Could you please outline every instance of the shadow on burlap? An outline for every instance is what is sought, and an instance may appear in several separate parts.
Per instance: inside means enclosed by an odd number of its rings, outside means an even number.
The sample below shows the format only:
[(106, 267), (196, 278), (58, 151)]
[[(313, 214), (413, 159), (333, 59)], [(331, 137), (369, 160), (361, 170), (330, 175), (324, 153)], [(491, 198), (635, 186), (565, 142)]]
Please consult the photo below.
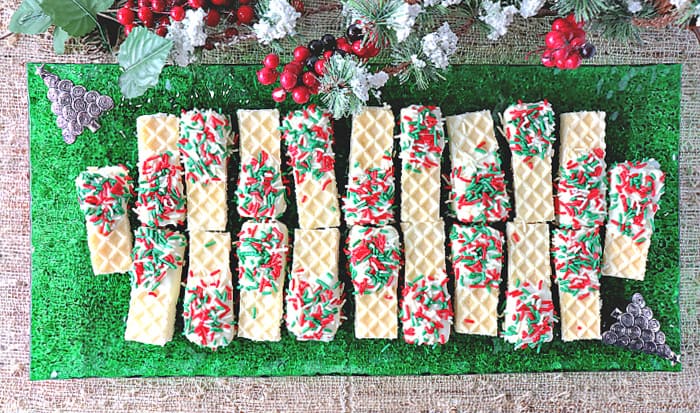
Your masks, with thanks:
[[(50, 36), (14, 37), (0, 42), (0, 72), (5, 79), (0, 85), (0, 199), (0, 293), (7, 298), (0, 319), (0, 404), (5, 411), (159, 411), (329, 411), (507, 411), (700, 411), (700, 328), (697, 309), (700, 298), (700, 89), (700, 46), (690, 32), (671, 29), (648, 32), (644, 37), (645, 45), (632, 47), (594, 39), (599, 52), (594, 64), (684, 63), (680, 155), (681, 261), (682, 373), (646, 373), (630, 372), (517, 374), (495, 375), (395, 377), (192, 378), (132, 379), (93, 379), (29, 382), (30, 258), (30, 211), (26, 80), (25, 63), (29, 61), (114, 63), (114, 58), (104, 54), (79, 55), (80, 49), (73, 47), (71, 55), (57, 56), (52, 53)], [(463, 63), (524, 64), (524, 55), (540, 46), (547, 22), (519, 20), (501, 41), (492, 44), (474, 28), (460, 40), (460, 49), (455, 60)], [(256, 63), (266, 51), (251, 45), (234, 52), (213, 52), (205, 56), (205, 63)], [(302, 33), (336, 32), (337, 14), (325, 13), (301, 21)], [(0, 0), (0, 33), (5, 33), (12, 12), (20, 0)], [(317, 6), (320, 1), (306, 1), (307, 9)]]

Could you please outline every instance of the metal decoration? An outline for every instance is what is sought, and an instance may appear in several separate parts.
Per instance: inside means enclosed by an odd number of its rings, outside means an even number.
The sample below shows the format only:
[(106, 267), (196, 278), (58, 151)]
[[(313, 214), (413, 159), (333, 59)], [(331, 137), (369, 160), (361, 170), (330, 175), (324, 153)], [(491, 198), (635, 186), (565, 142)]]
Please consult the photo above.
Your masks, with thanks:
[(56, 75), (48, 71), (42, 65), (37, 68), (36, 72), (42, 79), (48, 88), (47, 96), (51, 103), (51, 110), (57, 116), (56, 121), (57, 126), (62, 130), (62, 136), (64, 141), (69, 144), (74, 143), (76, 139), (86, 128), (93, 132), (97, 131), (101, 126), (97, 118), (114, 107), (113, 99), (96, 91), (88, 91), (82, 85), (74, 85), (72, 81), (60, 78)]
[(607, 344), (657, 355), (671, 361), (674, 364), (680, 361), (680, 356), (673, 352), (666, 342), (665, 334), (660, 329), (660, 322), (653, 317), (653, 312), (647, 305), (641, 293), (635, 293), (632, 297), (632, 302), (628, 304), (624, 312), (618, 309), (614, 310), (611, 315), (619, 321), (612, 324), (609, 329), (602, 334), (602, 341)]

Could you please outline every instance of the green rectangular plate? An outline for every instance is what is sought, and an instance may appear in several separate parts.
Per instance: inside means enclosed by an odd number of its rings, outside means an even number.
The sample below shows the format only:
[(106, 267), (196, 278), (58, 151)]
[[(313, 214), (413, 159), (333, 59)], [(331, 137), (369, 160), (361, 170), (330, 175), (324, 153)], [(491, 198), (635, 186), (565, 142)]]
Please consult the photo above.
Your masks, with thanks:
[[(135, 175), (137, 152), (135, 122), (137, 116), (159, 112), (175, 112), (194, 107), (219, 109), (233, 115), (237, 109), (274, 107), (269, 88), (255, 82), (255, 66), (216, 66), (166, 67), (157, 86), (142, 97), (129, 101), (122, 99), (117, 82), (120, 69), (114, 65), (46, 65), (48, 71), (115, 98), (116, 108), (101, 117), (102, 128), (96, 133), (85, 132), (72, 146), (63, 143), (46, 95), (47, 88), (35, 73), (37, 64), (28, 65), (30, 121), (33, 262), (32, 273), (31, 379), (90, 377), (157, 376), (264, 376), (334, 374), (365, 375), (443, 374), (550, 371), (655, 370), (677, 371), (681, 368), (655, 356), (631, 352), (594, 341), (562, 343), (557, 328), (554, 342), (543, 345), (539, 353), (532, 350), (516, 351), (501, 339), (453, 334), (446, 346), (414, 347), (397, 340), (355, 340), (352, 329), (352, 298), (345, 309), (349, 317), (332, 343), (298, 342), (285, 330), (279, 343), (255, 343), (238, 338), (229, 346), (214, 352), (191, 345), (182, 335), (182, 317), (178, 315), (174, 340), (163, 348), (123, 341), (130, 287), (128, 274), (92, 276), (83, 218), (78, 206), (74, 179), (85, 167), (125, 163)], [(585, 110), (607, 111), (608, 162), (655, 157), (666, 173), (666, 189), (656, 221), (646, 278), (643, 282), (611, 278), (602, 279), (603, 326), (611, 324), (610, 312), (617, 306), (624, 306), (634, 291), (642, 293), (660, 321), (672, 350), (680, 350), (679, 296), (678, 151), (681, 67), (677, 65), (588, 67), (566, 72), (531, 66), (454, 66), (443, 81), (424, 91), (390, 82), (382, 96), (395, 110), (412, 103), (440, 105), (444, 116), (488, 108), (496, 115), (515, 100), (532, 101), (547, 98), (557, 113)], [(345, 119), (336, 122), (337, 169), (341, 194), (345, 184), (350, 123)], [(232, 203), (229, 228), (234, 236), (241, 223)], [(236, 187), (237, 153), (231, 164), (229, 191)], [(283, 218), (291, 230), (297, 225), (294, 207)], [(510, 162), (504, 141), (500, 142), (506, 171)], [(279, 106), (283, 113), (295, 107), (289, 102)], [(341, 276), (347, 282), (345, 270)]]

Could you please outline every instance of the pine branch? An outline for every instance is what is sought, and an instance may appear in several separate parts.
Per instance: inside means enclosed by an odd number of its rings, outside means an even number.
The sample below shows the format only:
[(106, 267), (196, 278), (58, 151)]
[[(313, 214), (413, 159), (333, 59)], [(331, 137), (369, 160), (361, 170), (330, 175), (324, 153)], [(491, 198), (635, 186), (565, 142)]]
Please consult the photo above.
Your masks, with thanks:
[(346, 0), (345, 5), (352, 11), (351, 16), (356, 15), (366, 22), (367, 28), (365, 41), (370, 41), (378, 46), (386, 46), (398, 43), (394, 24), (394, 20), (405, 4), (403, 0)]
[(554, 8), (560, 15), (564, 16), (573, 13), (578, 21), (589, 21), (593, 20), (607, 11), (611, 9), (610, 1), (604, 0), (557, 0), (554, 4)]
[(413, 34), (403, 42), (392, 50), (392, 66), (382, 69), (387, 73), (398, 77), (400, 83), (403, 84), (410, 82), (415, 83), (419, 89), (426, 89), (430, 83), (443, 78), (437, 69), (423, 52), (421, 40), (417, 35)]

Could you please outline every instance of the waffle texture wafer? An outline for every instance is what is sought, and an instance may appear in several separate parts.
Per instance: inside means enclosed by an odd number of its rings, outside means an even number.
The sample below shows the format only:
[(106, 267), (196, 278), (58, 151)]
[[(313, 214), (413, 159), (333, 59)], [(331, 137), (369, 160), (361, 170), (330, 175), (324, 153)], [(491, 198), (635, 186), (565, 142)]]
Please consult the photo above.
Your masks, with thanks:
[(343, 206), (346, 222), (350, 225), (386, 225), (394, 221), (393, 213), (395, 193), (394, 171), (392, 158), (394, 118), (390, 107), (367, 107), (353, 118), (350, 146), (348, 183)]
[(192, 231), (190, 235), (189, 270), (183, 303), (184, 336), (190, 341), (200, 346), (214, 350), (228, 345), (235, 335), (236, 329), (233, 305), (233, 297), (232, 276), (230, 267), (231, 238), (229, 233), (224, 233), (200, 231)]
[(238, 336), (257, 341), (279, 341), (281, 337), (281, 325), (283, 314), (283, 294), (288, 248), (288, 234), (286, 226), (282, 222), (271, 221), (265, 223), (245, 222), (239, 232), (236, 253), (238, 260), (238, 288), (240, 292), (240, 303)]
[(568, 341), (586, 339), (601, 339), (600, 324), (601, 320), (600, 313), (601, 306), (600, 293), (600, 270), (602, 251), (599, 227), (579, 229), (554, 229), (552, 237), (552, 256), (555, 269), (555, 281), (558, 285), (561, 316), (562, 341)]
[(163, 346), (173, 338), (176, 307), (180, 289), (181, 275), (187, 241), (183, 235), (173, 230), (139, 227), (135, 232), (135, 239), (133, 255), (134, 261), (131, 273), (131, 300), (126, 325), (125, 340)]
[(455, 295), (454, 300), (455, 322), (455, 329), (456, 333), (498, 336), (497, 326), (499, 289), (504, 256), (504, 237), (501, 232), (493, 228), (483, 225), (468, 226), (455, 223), (450, 233), (451, 260), (455, 278)]
[(332, 148), (333, 140), (333, 132), (330, 113), (313, 105), (304, 109), (291, 112), (283, 119), (281, 128), (287, 151), (288, 164), (292, 167), (295, 185), (297, 210), (299, 218), (299, 227), (306, 229), (336, 227), (340, 225), (340, 217), (339, 200), (335, 171), (335, 155)]
[(293, 261), (289, 284), (286, 295), (286, 313), (285, 318), (287, 329), (300, 340), (329, 341), (333, 340), (339, 327), (344, 319), (342, 308), (345, 302), (343, 286), (338, 277), (338, 268), (340, 233), (336, 228), (314, 230), (296, 229), (294, 236)]
[(228, 210), (227, 201), (227, 165), (230, 148), (233, 144), (233, 135), (229, 117), (211, 110), (202, 111), (197, 109), (182, 113), (180, 120), (180, 137), (178, 144), (182, 161), (184, 165), (187, 194), (187, 226), (191, 230), (224, 231), (226, 227)]
[(250, 218), (280, 218), (286, 210), (286, 195), (281, 173), (281, 150), (280, 115), (277, 109), (266, 109), (264, 110), (237, 110), (240, 135), (240, 146), (241, 166), (236, 193), (237, 205), (237, 210), (240, 216)]
[(396, 339), (398, 334), (397, 295), (398, 278), (401, 260), (401, 253), (399, 235), (395, 228), (388, 226), (376, 228), (372, 227), (352, 226), (349, 232), (346, 250), (351, 278), (354, 289), (353, 293), (355, 297), (355, 338), (381, 338)]
[(556, 322), (550, 288), (542, 281), (533, 282), (528, 280), (517, 279), (513, 285), (509, 285), (506, 295), (506, 306), (504, 316), (504, 327), (503, 336), (506, 341), (514, 344), (516, 349), (522, 349), (527, 347), (539, 349), (543, 343), (551, 342), (553, 338), (553, 323)]
[(508, 247), (508, 285), (512, 286), (516, 280), (528, 280), (534, 283), (542, 280), (548, 288), (551, 283), (550, 250), (549, 228), (547, 224), (526, 224), (522, 222), (508, 222), (506, 228)]
[(137, 121), (138, 158), (140, 163), (154, 156), (167, 152), (177, 152), (177, 144), (179, 137), (179, 117), (169, 114), (158, 113), (160, 114), (154, 114), (139, 116)]
[(85, 171), (80, 173), (76, 179), (76, 186), (78, 194), (78, 200), (86, 221), (87, 239), (91, 262), (94, 274), (124, 273), (128, 271), (132, 263), (131, 252), (133, 241), (127, 211), (127, 205), (133, 194), (133, 187), (132, 180), (126, 167), (120, 165), (100, 168), (90, 167)]
[(605, 112), (573, 112), (560, 115), (561, 132), (561, 143), (559, 151), (560, 166), (556, 186), (555, 212), (558, 224), (562, 227), (569, 228), (581, 228), (599, 226), (604, 224), (607, 211), (605, 196), (606, 196), (605, 131)]
[(545, 101), (533, 103), (518, 103), (507, 108), (503, 116), (503, 124), (504, 132), (512, 153), (512, 166), (514, 183), (516, 220), (532, 223), (553, 221), (554, 217), (551, 162), (553, 154), (554, 131), (555, 127), (554, 113), (549, 103)]
[(508, 245), (508, 289), (506, 295), (506, 302), (503, 337), (509, 342), (514, 343), (516, 349), (528, 347), (539, 348), (542, 343), (552, 341), (553, 335), (553, 325), (555, 319), (550, 287), (551, 281), (549, 232), (547, 224), (527, 224), (523, 222), (508, 222), (506, 229)]
[(506, 190), (505, 177), (498, 152), (498, 143), (495, 136), (493, 120), (488, 110), (446, 117), (446, 124), (450, 145), (451, 171), (450, 177), (451, 189), (449, 194), (450, 206), (459, 221), (467, 223), (480, 222), (495, 222), (507, 219), (511, 209), (510, 200)]
[(408, 344), (430, 345), (446, 343), (449, 339), (451, 325), (453, 316), (451, 298), (447, 288), (448, 279), (445, 264), (445, 244), (444, 223), (440, 220), (435, 222), (401, 223), (405, 245), (405, 284), (402, 289), (401, 311), (400, 315), (404, 339)]
[(609, 193), (609, 208), (602, 268), (603, 275), (640, 280), (644, 280), (648, 252), (654, 228), (654, 217), (659, 207), (659, 202), (664, 190), (664, 182), (665, 176), (656, 160), (651, 159), (638, 162), (622, 162), (612, 167), (609, 173), (610, 188)]
[(434, 222), (406, 223), (401, 224), (405, 246), (405, 278), (407, 282), (429, 275), (445, 272), (445, 241), (444, 224), (442, 220)]
[(445, 344), (449, 339), (453, 316), (451, 297), (448, 291), (448, 278), (444, 269), (442, 272), (424, 276), (406, 282), (402, 290), (400, 318), (402, 322), (402, 330), (405, 342), (409, 344), (428, 345)]
[(240, 160), (256, 157), (261, 152), (265, 152), (279, 163), (281, 163), (281, 149), (280, 114), (277, 109), (247, 110), (240, 109), (237, 112), (238, 123), (240, 138)]
[(139, 175), (136, 204), (134, 209), (140, 222), (144, 225), (152, 227), (158, 227), (171, 225), (176, 226), (183, 225), (186, 217), (186, 199), (182, 180), (183, 170), (179, 160), (179, 152), (166, 151), (147, 158), (139, 164)]
[(445, 140), (443, 125), (444, 121), (439, 107), (431, 106), (412, 105), (401, 110), (400, 119), (400, 157), (402, 161), (401, 186), (401, 221), (406, 222), (426, 222), (439, 220), (440, 198), (440, 168)]

